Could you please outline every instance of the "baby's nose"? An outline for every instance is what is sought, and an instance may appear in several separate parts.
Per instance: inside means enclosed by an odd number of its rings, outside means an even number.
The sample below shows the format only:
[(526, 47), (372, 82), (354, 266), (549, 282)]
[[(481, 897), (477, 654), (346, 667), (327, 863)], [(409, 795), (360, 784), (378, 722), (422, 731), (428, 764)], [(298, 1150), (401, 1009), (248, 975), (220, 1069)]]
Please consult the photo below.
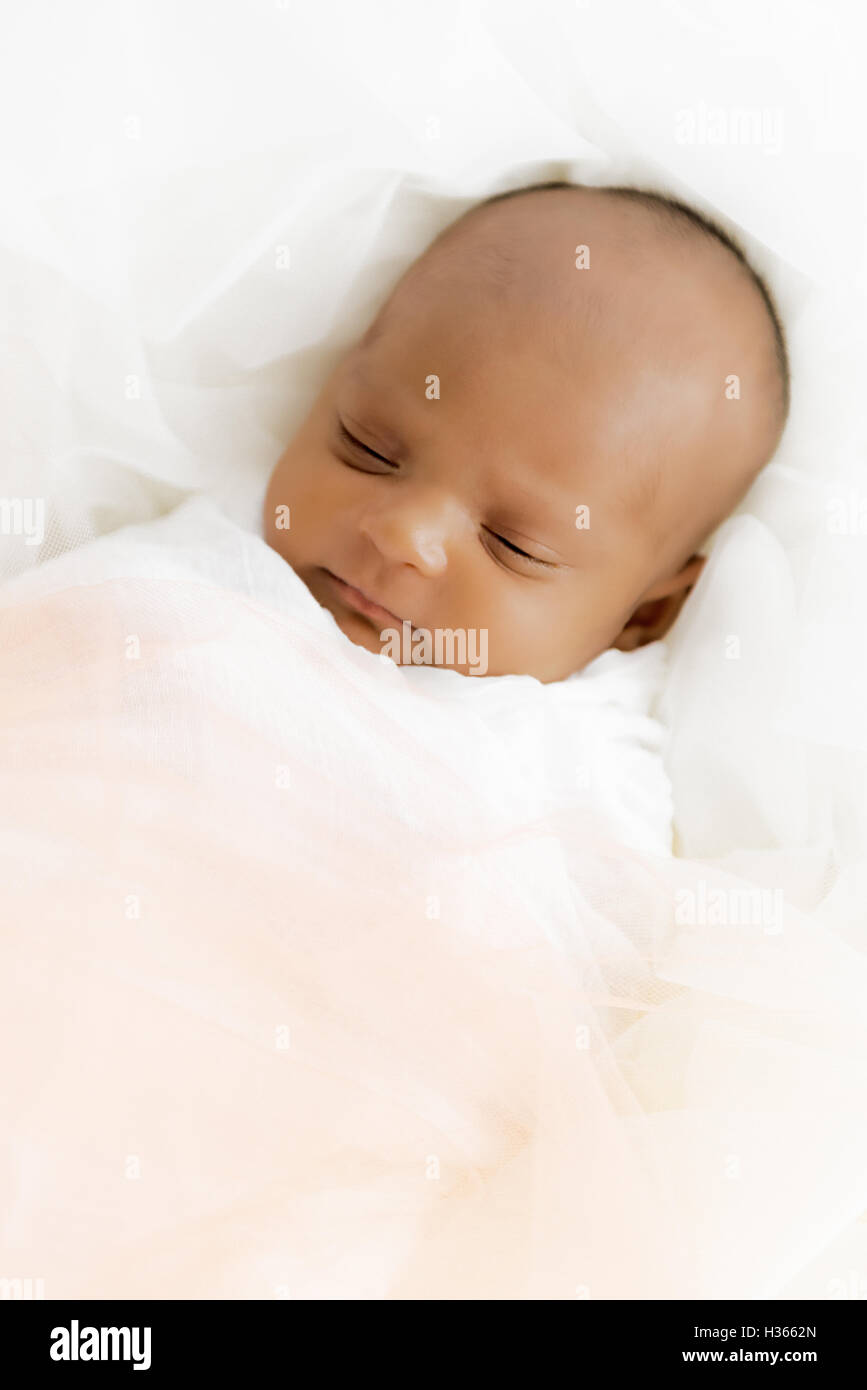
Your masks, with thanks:
[(384, 558), (393, 563), (410, 564), (426, 576), (435, 577), (443, 572), (447, 566), (450, 542), (461, 528), (462, 513), (450, 500), (430, 494), (409, 496), (405, 494), (368, 511), (362, 518), (361, 529)]

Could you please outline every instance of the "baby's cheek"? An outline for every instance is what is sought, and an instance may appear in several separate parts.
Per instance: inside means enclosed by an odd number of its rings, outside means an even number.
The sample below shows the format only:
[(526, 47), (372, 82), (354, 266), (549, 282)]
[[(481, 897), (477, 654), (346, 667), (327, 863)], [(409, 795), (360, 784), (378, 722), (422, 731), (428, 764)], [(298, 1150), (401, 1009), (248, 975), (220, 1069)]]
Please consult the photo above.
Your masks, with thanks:
[(335, 499), (328, 497), (320, 481), (325, 471), (316, 461), (308, 464), (300, 458), (300, 449), (285, 453), (271, 476), (265, 499), (265, 537), (269, 545), (289, 560), (314, 546), (322, 527), (335, 512)]

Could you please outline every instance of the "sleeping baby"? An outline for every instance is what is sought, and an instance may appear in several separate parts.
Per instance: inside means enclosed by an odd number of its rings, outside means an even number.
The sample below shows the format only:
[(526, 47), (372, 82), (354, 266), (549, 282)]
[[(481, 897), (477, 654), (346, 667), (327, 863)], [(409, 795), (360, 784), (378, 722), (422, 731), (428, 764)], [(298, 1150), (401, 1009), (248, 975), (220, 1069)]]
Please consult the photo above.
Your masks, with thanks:
[[(48, 560), (0, 587), (0, 795), (10, 826), (0, 841), (6, 956), (0, 979), (0, 1046), (17, 1058), (3, 1113), (15, 1144), (1, 1170), (5, 1268), (38, 1272), (52, 1298), (213, 1298), (701, 1298), (774, 1296), (826, 1237), (832, 1172), (840, 1210), (862, 1209), (866, 1148), (851, 1127), (864, 1087), (859, 963), (825, 918), (796, 908), (809, 893), (791, 855), (679, 855), (661, 722), (650, 713), (670, 626), (702, 567), (701, 547), (775, 450), (787, 414), (788, 382), (783, 336), (769, 296), (736, 247), (687, 208), (647, 194), (556, 185), (492, 198), (449, 227), (405, 274), (359, 342), (338, 363), (271, 477), (258, 534), (204, 494)], [(830, 1093), (809, 1146), (803, 1140), (805, 1076)], [(774, 914), (751, 922), (704, 911), (747, 895)], [(738, 1182), (721, 1182), (722, 1160), (742, 1155)], [(81, 1106), (82, 1080), (108, 1103)], [(813, 1045), (802, 1023), (822, 1005)]]
[(526, 674), (548, 684), (569, 676), (612, 647), (627, 652), (664, 636), (702, 569), (701, 546), (742, 497), (777, 446), (788, 410), (788, 370), (783, 331), (768, 290), (729, 237), (683, 203), (636, 190), (551, 183), (498, 195), (464, 213), (409, 267), (361, 339), (339, 361), (272, 475), (265, 501), (265, 536), (352, 642), (404, 664), (437, 664), (468, 674)]

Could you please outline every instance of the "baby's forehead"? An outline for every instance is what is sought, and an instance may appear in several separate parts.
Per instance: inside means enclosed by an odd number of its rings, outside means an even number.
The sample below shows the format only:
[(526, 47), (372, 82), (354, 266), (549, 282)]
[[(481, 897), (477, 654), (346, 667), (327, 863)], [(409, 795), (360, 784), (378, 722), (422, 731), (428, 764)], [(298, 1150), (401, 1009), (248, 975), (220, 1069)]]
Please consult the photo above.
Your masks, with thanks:
[[(413, 402), (412, 427), (461, 452), (462, 467), (480, 472), (494, 456), (513, 490), (542, 491), (542, 484), (590, 490), (610, 510), (658, 512), (665, 491), (679, 508), (685, 495), (730, 488), (727, 481), (756, 471), (769, 455), (770, 420), (778, 387), (765, 305), (735, 258), (708, 237), (675, 235), (642, 207), (610, 198), (562, 200), (555, 193), (485, 208), (472, 227), (448, 229), (404, 276), (360, 344), (360, 356), (375, 369), (371, 379), (383, 430), (398, 431), (398, 396)], [(733, 410), (725, 392), (733, 373), (744, 388)]]
[(514, 357), (524, 343), (533, 346), (535, 367), (541, 374), (556, 365), (570, 371), (576, 392), (597, 358), (610, 379), (626, 364), (635, 380), (661, 366), (686, 378), (698, 362), (720, 360), (725, 353), (741, 356), (757, 343), (766, 351), (770, 336), (764, 307), (742, 268), (722, 246), (700, 235), (674, 235), (639, 206), (613, 198), (561, 199), (551, 193), (485, 208), (461, 230), (461, 223), (450, 229), (410, 266), (368, 331), (369, 340), (398, 327), (404, 343), (422, 334), (447, 364), (466, 374), (467, 348), (478, 358)]

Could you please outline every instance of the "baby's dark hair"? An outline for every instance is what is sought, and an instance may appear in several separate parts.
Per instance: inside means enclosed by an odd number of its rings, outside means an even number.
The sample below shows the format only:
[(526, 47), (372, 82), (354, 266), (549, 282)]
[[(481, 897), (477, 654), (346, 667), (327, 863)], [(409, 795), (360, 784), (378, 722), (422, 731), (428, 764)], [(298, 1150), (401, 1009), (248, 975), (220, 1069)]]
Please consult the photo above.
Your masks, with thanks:
[(627, 186), (603, 186), (585, 185), (563, 181), (549, 181), (496, 193), (474, 205), (470, 213), (495, 203), (531, 193), (567, 189), (597, 192), (632, 200), (640, 204), (667, 221), (674, 229), (697, 230), (706, 237), (717, 241), (735, 257), (757, 290), (763, 302), (772, 328), (776, 363), (780, 389), (780, 430), (788, 417), (791, 392), (789, 359), (785, 333), (779, 312), (767, 283), (751, 264), (744, 250), (730, 234), (712, 220), (681, 200), (648, 190)]

